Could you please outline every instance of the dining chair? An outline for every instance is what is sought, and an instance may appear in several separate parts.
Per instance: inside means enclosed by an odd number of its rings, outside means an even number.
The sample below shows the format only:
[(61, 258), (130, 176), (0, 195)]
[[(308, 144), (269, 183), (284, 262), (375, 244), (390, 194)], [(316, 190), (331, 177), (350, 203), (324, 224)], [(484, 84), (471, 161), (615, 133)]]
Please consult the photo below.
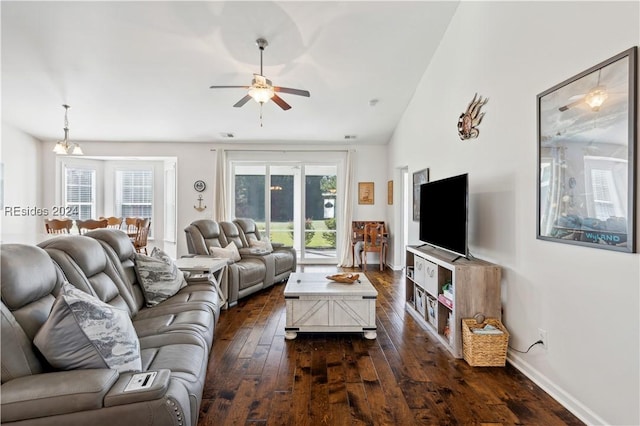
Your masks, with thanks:
[(148, 254), (147, 249), (147, 241), (151, 223), (151, 221), (148, 217), (143, 219), (138, 219), (137, 224), (137, 229), (136, 236), (132, 240), (135, 249), (137, 253), (141, 253)]
[(48, 234), (69, 234), (73, 225), (73, 219), (45, 219), (45, 229)]
[(88, 219), (86, 220), (76, 220), (76, 225), (80, 234), (83, 234), (90, 230), (102, 228), (107, 228), (107, 219), (95, 220), (97, 219)]
[(125, 227), (126, 231), (129, 236), (133, 238), (136, 234), (137, 233), (138, 225), (137, 225), (140, 218), (136, 217), (127, 217), (124, 219)]
[(99, 219), (106, 219), (107, 221), (107, 228), (120, 229), (122, 225), (123, 221), (123, 217), (118, 217), (112, 216), (110, 217), (102, 217)]
[(364, 231), (364, 238), (362, 256), (363, 268), (366, 272), (367, 258), (367, 254), (370, 252), (375, 252), (379, 253), (380, 265), (380, 271), (383, 271), (386, 261), (387, 240), (385, 233), (384, 224), (380, 223), (366, 223)]

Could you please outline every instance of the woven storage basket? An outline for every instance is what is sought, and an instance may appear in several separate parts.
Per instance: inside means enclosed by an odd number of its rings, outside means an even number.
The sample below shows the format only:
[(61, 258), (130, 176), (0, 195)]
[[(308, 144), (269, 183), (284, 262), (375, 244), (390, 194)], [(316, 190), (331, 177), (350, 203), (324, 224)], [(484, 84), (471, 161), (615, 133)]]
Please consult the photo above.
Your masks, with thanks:
[[(508, 331), (498, 319), (487, 318), (483, 323), (478, 324), (475, 319), (462, 319), (463, 356), (469, 365), (474, 366), (505, 366), (509, 335)], [(478, 328), (483, 328), (486, 324), (490, 324), (504, 332), (502, 334), (492, 335), (474, 334), (471, 329)]]

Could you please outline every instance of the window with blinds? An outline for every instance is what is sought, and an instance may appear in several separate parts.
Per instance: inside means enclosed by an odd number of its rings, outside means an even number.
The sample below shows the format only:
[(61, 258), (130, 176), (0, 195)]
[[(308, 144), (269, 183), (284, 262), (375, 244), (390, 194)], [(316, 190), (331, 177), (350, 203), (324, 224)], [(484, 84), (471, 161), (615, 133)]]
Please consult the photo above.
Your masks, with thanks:
[(152, 218), (153, 190), (153, 170), (118, 170), (116, 173), (116, 211), (117, 216), (126, 217), (135, 217)]
[(604, 221), (614, 217), (625, 217), (627, 207), (624, 202), (626, 196), (624, 192), (627, 187), (627, 161), (615, 158), (607, 157), (585, 156), (584, 160), (585, 176), (586, 180), (585, 185), (587, 189), (586, 194), (586, 201), (587, 215)]
[(70, 218), (84, 220), (93, 218), (95, 210), (95, 170), (65, 167), (65, 204)]

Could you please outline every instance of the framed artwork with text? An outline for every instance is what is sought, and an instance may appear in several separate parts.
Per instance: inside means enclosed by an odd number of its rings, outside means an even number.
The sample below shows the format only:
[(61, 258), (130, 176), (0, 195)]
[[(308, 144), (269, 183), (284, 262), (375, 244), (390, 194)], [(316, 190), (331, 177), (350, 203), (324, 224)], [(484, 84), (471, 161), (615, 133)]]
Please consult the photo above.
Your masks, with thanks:
[(584, 71), (537, 95), (538, 133), (537, 196), (537, 239), (625, 252), (635, 252), (635, 196), (637, 117), (637, 47), (633, 47)]

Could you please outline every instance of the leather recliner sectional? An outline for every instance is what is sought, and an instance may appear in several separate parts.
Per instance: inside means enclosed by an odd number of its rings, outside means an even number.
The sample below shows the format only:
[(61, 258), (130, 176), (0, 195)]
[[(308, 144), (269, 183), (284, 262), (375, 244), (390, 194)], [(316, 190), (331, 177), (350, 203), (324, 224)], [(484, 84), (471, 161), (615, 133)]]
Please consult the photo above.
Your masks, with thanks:
[(240, 299), (288, 278), (291, 273), (296, 271), (297, 265), (297, 256), (294, 248), (272, 243), (273, 251), (266, 251), (252, 247), (252, 241), (264, 241), (253, 219), (239, 219), (232, 221), (224, 221), (218, 222), (208, 219), (198, 220), (193, 222), (185, 228), (188, 251), (191, 255), (202, 256), (211, 256), (210, 247), (227, 247), (230, 242), (234, 243), (237, 247), (241, 257), (239, 261), (229, 263), (227, 272), (228, 300), (229, 305), (233, 306)]
[[(218, 295), (212, 285), (195, 283), (186, 286), (173, 296), (153, 307), (145, 307), (143, 293), (135, 273), (135, 252), (127, 235), (123, 231), (103, 229), (80, 236), (61, 236), (46, 241), (37, 246), (18, 244), (3, 244), (0, 250), (1, 274), (1, 337), (2, 387), (1, 423), (27, 425), (106, 425), (120, 424), (143, 425), (196, 425), (201, 401), (210, 350), (219, 313)], [(65, 281), (111, 306), (127, 311), (138, 337), (142, 372), (156, 372), (151, 388), (145, 390), (129, 392), (125, 389), (134, 372), (120, 373), (116, 369), (104, 368), (62, 370), (53, 368), (33, 343), (36, 334), (46, 321)]]

